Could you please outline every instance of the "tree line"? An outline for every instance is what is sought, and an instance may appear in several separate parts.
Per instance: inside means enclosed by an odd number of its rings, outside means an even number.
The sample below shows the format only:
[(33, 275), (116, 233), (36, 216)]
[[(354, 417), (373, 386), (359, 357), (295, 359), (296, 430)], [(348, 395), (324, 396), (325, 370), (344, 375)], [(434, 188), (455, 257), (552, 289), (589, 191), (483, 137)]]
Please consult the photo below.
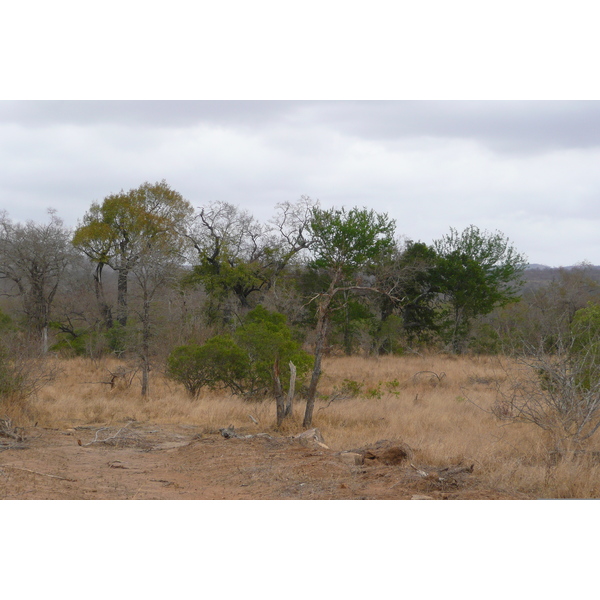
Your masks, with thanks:
[[(261, 223), (249, 212), (222, 200), (195, 207), (163, 181), (108, 195), (102, 202), (93, 202), (72, 232), (52, 210), (46, 223), (14, 223), (6, 212), (0, 215), (0, 279), (2, 299), (3, 336), (30, 336), (39, 351), (91, 355), (106, 353), (137, 357), (142, 375), (142, 395), (148, 394), (151, 365), (170, 365), (172, 374), (177, 370), (175, 356), (199, 354), (202, 364), (210, 364), (205, 345), (210, 341), (214, 352), (241, 348), (239, 371), (227, 384), (242, 394), (271, 386), (276, 391), (289, 380), (289, 363), (294, 357), (301, 372), (309, 375), (305, 424), (310, 424), (324, 354), (331, 352), (379, 354), (408, 352), (431, 348), (458, 353), (484, 348), (487, 334), (489, 351), (500, 343), (510, 320), (518, 317), (523, 283), (526, 260), (501, 232), (485, 232), (473, 225), (462, 231), (453, 230), (431, 244), (399, 238), (394, 219), (367, 208), (324, 208), (309, 196), (277, 205), (270, 220)], [(224, 382), (207, 372), (206, 386)]]

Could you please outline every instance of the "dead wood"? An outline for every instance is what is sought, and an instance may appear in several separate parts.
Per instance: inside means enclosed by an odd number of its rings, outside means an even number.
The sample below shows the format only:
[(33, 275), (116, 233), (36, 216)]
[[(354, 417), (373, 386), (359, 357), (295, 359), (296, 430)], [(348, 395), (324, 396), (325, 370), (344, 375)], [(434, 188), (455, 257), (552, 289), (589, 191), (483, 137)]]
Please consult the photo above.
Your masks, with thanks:
[(3, 419), (0, 419), (0, 436), (13, 439), (18, 442), (22, 442), (25, 441), (25, 436), (17, 431), (20, 428), (13, 426), (11, 419), (7, 418)]
[(446, 376), (445, 372), (443, 372), (439, 375), (433, 371), (423, 370), (425, 371), (420, 371), (416, 373), (413, 377), (413, 382), (416, 382), (418, 377), (419, 376), (423, 374), (428, 374), (434, 376), (430, 378), (430, 382), (435, 382), (433, 378), (434, 377), (438, 380), (437, 381), (436, 385), (440, 383), (441, 383), (442, 379), (446, 377)]
[(0, 465), (1, 468), (9, 468), (26, 472), (50, 478), (62, 480), (71, 482), (75, 482), (78, 480), (50, 474), (48, 474), (39, 472), (24, 468), (18, 467), (11, 465)]
[(139, 435), (129, 429), (131, 422), (128, 422), (124, 427), (120, 428), (117, 432), (112, 435), (108, 435), (105, 437), (101, 437), (100, 434), (110, 431), (110, 427), (104, 427), (97, 430), (93, 440), (85, 444), (81, 444), (84, 446), (89, 446), (97, 444), (104, 444), (112, 446), (123, 445), (135, 445), (143, 442)]
[(264, 438), (271, 438), (270, 434), (263, 433), (242, 435), (235, 431), (235, 427), (233, 425), (229, 425), (229, 427), (219, 429), (220, 435), (226, 439), (230, 439), (234, 438), (239, 439)]

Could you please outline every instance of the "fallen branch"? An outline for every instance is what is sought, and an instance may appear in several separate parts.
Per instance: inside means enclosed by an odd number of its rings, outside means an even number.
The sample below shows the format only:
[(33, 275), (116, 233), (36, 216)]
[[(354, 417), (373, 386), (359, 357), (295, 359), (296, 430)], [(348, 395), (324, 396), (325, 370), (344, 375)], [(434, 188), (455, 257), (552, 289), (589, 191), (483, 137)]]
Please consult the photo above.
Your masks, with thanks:
[(436, 373), (432, 371), (424, 370), (425, 371), (420, 371), (416, 373), (413, 377), (413, 382), (414, 382), (418, 375), (425, 374), (425, 373), (433, 375), (437, 378), (438, 384), (446, 376), (445, 372), (443, 372), (439, 375)]
[(46, 477), (67, 481), (71, 482), (75, 482), (78, 480), (54, 475), (39, 472), (24, 468), (22, 468), (10, 465), (0, 465), (0, 467), (5, 468), (9, 468), (22, 471), (27, 472)]
[(264, 438), (270, 439), (271, 437), (269, 434), (263, 433), (243, 435), (238, 434), (235, 430), (235, 426), (231, 425), (228, 427), (219, 429), (220, 435), (226, 439), (230, 439), (234, 438), (239, 439)]
[(107, 437), (103, 439), (98, 439), (98, 435), (102, 432), (110, 429), (109, 427), (105, 427), (101, 428), (96, 431), (94, 439), (92, 441), (81, 445), (85, 446), (89, 446), (95, 444), (104, 443), (108, 443), (112, 441), (125, 438), (126, 440), (128, 435), (121, 436), (121, 433), (127, 430), (129, 426), (133, 422), (128, 422), (126, 426), (120, 429), (113, 435)]
[(428, 473), (417, 468), (414, 464), (410, 463), (410, 467), (416, 471), (418, 475), (422, 476), (420, 477), (426, 478), (429, 476)]
[(6, 418), (4, 419), (0, 419), (0, 436), (14, 439), (18, 442), (22, 442), (25, 441), (25, 436), (19, 434), (17, 430), (18, 428), (13, 426), (11, 419)]

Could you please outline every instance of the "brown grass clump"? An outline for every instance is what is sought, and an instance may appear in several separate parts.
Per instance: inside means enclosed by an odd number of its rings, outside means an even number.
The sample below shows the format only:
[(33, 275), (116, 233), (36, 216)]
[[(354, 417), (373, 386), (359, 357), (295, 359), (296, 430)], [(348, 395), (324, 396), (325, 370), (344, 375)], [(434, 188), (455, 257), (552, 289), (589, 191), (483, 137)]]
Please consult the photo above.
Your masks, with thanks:
[[(494, 357), (452, 357), (441, 355), (380, 358), (332, 357), (324, 360), (319, 399), (316, 403), (313, 424), (320, 429), (328, 446), (334, 450), (364, 447), (384, 439), (406, 444), (413, 451), (411, 462), (437, 468), (460, 464), (475, 465), (474, 474), (484, 485), (501, 491), (512, 490), (539, 497), (568, 498), (600, 497), (600, 463), (598, 442), (591, 444), (587, 452), (568, 460), (552, 460), (551, 443), (540, 429), (524, 423), (506, 424), (490, 412), (497, 399), (497, 389), (507, 385), (508, 360)], [(138, 374), (113, 358), (92, 362), (83, 359), (59, 360), (60, 375), (31, 399), (18, 417), (30, 424), (37, 420), (40, 426), (63, 428), (86, 424), (108, 424), (131, 420), (167, 424), (185, 424), (201, 426), (205, 431), (215, 431), (232, 423), (238, 430), (254, 433), (275, 431), (275, 404), (273, 400), (251, 402), (223, 393), (203, 391), (198, 399), (191, 399), (181, 386), (169, 381), (156, 371), (152, 373), (149, 399), (141, 399)], [(285, 421), (280, 433), (290, 435), (300, 433), (304, 403), (297, 400), (294, 418)], [(119, 369), (126, 374), (111, 387), (109, 380)]]

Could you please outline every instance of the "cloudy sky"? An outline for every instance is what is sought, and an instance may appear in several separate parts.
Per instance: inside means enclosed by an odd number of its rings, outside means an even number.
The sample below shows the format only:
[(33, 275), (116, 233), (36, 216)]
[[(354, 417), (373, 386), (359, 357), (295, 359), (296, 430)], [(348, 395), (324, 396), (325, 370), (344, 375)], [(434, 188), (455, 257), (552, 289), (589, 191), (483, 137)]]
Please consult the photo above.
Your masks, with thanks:
[(69, 226), (75, 226), (92, 201), (100, 201), (108, 194), (164, 179), (196, 207), (217, 200), (238, 204), (263, 221), (269, 218), (277, 202), (297, 200), (303, 194), (319, 200), (323, 206), (363, 206), (386, 212), (397, 221), (397, 234), (428, 243), (448, 232), (450, 227), (461, 229), (471, 224), (487, 230), (501, 230), (531, 262), (557, 266), (587, 261), (600, 265), (600, 102), (592, 101), (0, 101), (0, 206), (15, 220), (45, 220), (47, 208), (54, 208)]

